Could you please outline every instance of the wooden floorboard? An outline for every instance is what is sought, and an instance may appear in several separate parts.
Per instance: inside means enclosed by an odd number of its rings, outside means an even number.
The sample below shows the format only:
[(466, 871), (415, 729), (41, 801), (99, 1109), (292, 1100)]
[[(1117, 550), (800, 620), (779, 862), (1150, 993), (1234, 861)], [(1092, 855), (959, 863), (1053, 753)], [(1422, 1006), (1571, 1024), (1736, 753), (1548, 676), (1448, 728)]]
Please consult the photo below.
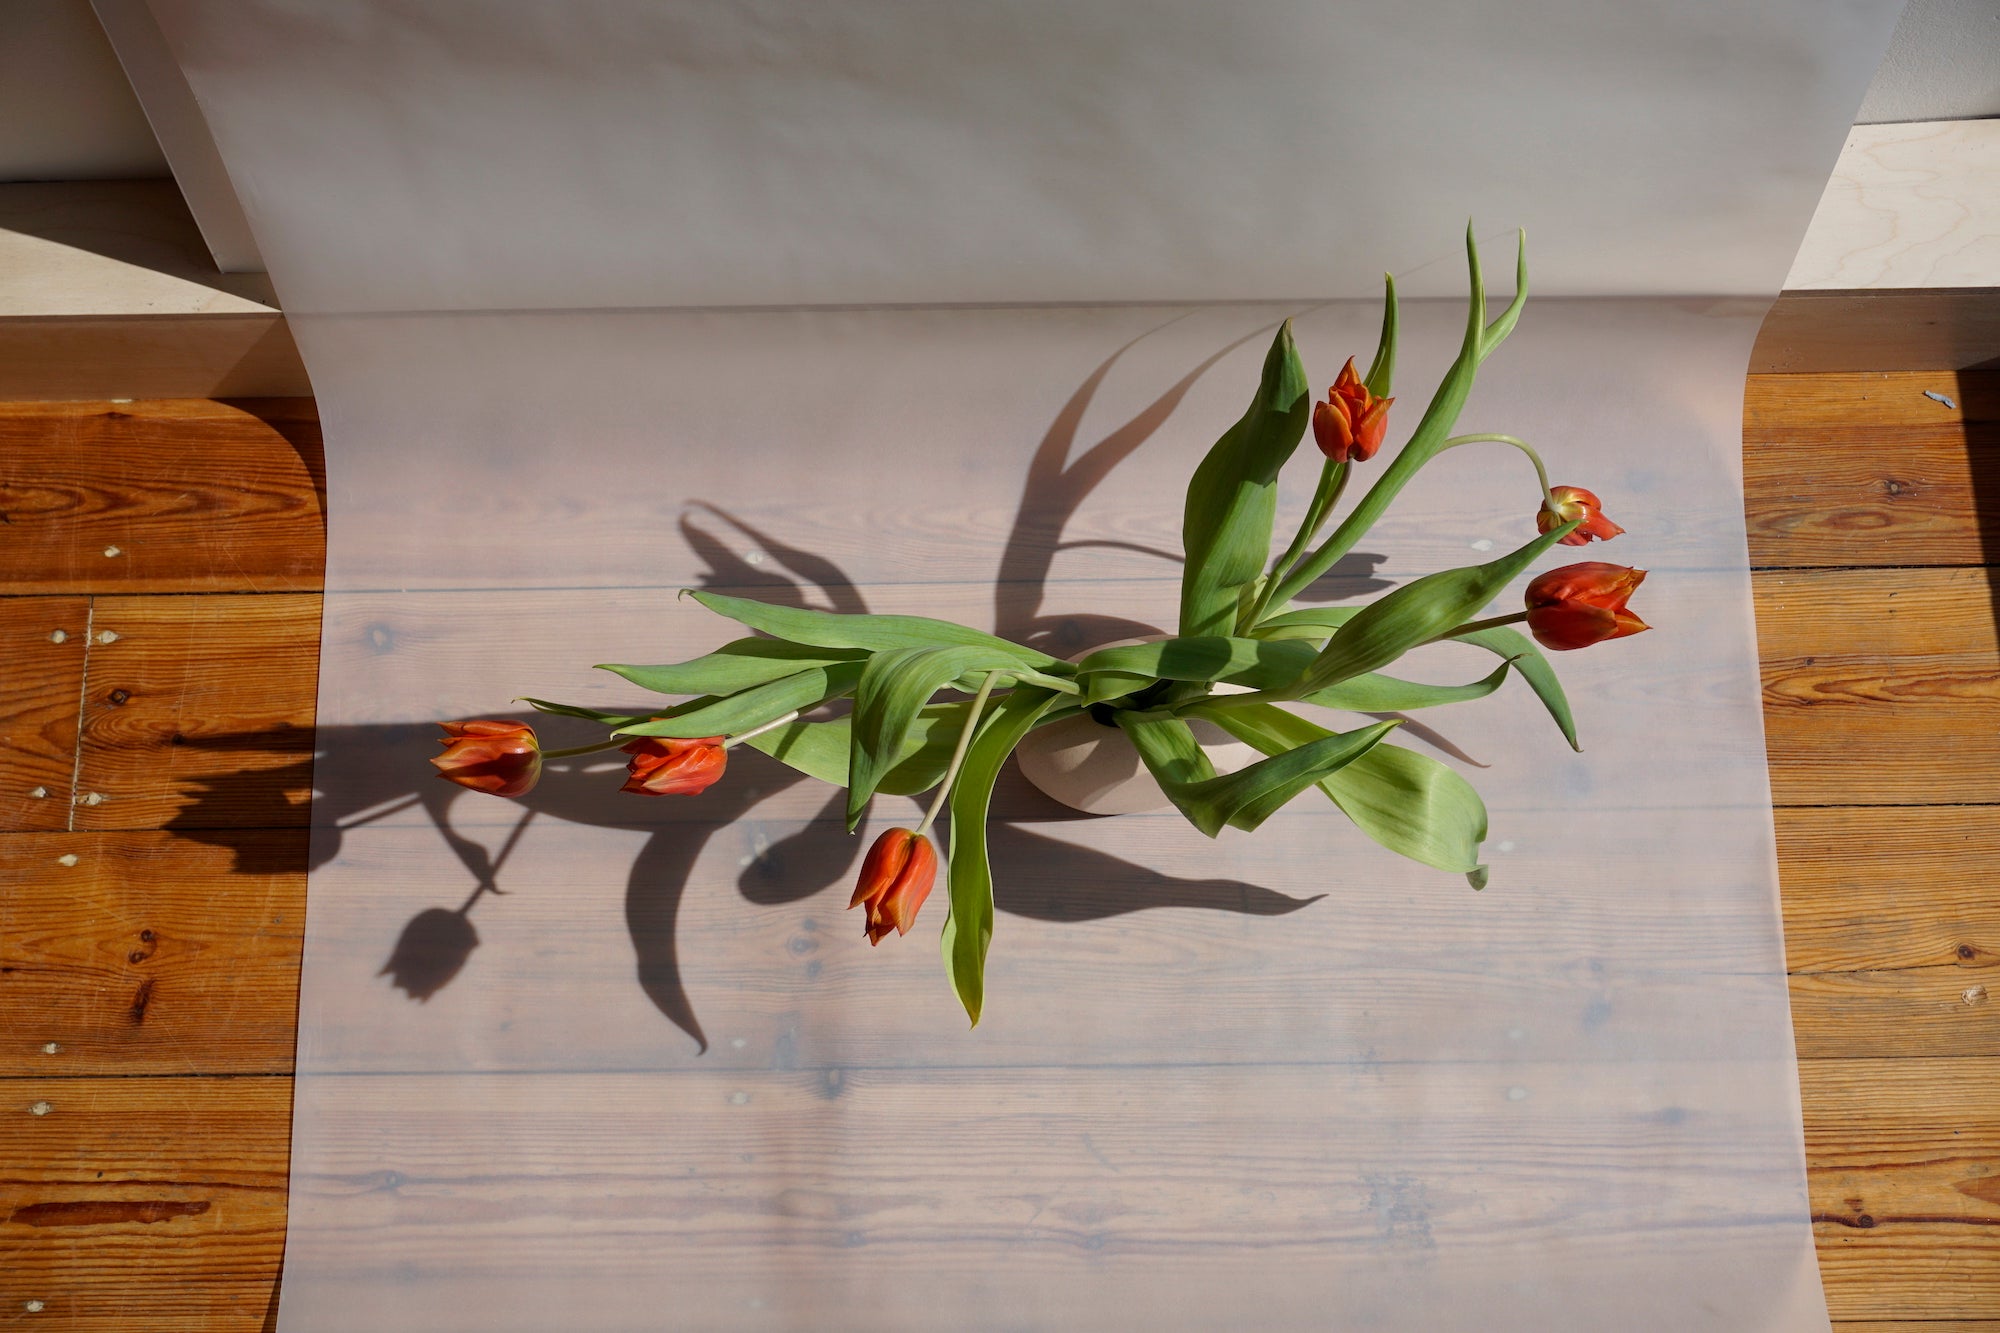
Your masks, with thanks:
[[(0, 1314), (43, 1302), (32, 1327), (102, 1329), (263, 1327), (282, 1249), (291, 1058), (305, 883), (304, 836), (323, 547), (323, 471), (310, 401), (13, 404), (0, 412), (0, 788), (0, 1087), (12, 1113), (0, 1119)], [(1989, 554), (2000, 519), (2000, 371), (1752, 376), (1746, 391), (1745, 478), (1814, 1222), (1829, 1304), (1844, 1333), (2000, 1333), (2000, 1014), (1986, 981), (2000, 975), (2000, 670)]]

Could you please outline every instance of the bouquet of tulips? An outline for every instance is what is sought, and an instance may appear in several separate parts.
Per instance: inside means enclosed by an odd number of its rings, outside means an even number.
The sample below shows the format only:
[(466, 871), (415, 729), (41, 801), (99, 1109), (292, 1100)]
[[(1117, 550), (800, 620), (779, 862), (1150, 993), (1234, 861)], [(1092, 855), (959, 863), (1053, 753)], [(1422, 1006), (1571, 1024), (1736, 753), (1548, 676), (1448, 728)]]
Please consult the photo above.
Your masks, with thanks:
[[(1388, 281), (1379, 346), (1365, 376), (1349, 360), (1323, 401), (1315, 402), (1287, 324), (1278, 330), (1250, 405), (1197, 466), (1186, 494), (1178, 636), (1101, 650), (1070, 662), (956, 623), (913, 616), (833, 614), (693, 590), (688, 595), (753, 632), (689, 662), (604, 666), (638, 687), (683, 701), (624, 714), (527, 699), (539, 711), (589, 719), (610, 729), (606, 741), (548, 755), (621, 747), (632, 758), (624, 791), (650, 795), (696, 794), (724, 777), (728, 749), (747, 743), (804, 774), (847, 789), (846, 820), (852, 832), (875, 793), (935, 793), (919, 826), (885, 831), (866, 854), (850, 907), (865, 907), (869, 942), (909, 931), (939, 872), (932, 826), (948, 819), (943, 957), (958, 997), (976, 1025), (995, 910), (985, 831), (990, 796), (1003, 763), (1033, 729), (1084, 713), (1125, 735), (1174, 807), (1210, 838), (1227, 826), (1251, 831), (1294, 798), (1315, 787), (1364, 833), (1395, 852), (1484, 885), (1485, 806), (1465, 778), (1436, 760), (1387, 742), (1400, 718), (1336, 732), (1299, 713), (1297, 705), (1380, 715), (1480, 698), (1519, 674), (1575, 747), (1574, 725), (1559, 681), (1520, 623), (1547, 649), (1571, 650), (1647, 629), (1625, 606), (1644, 571), (1594, 561), (1550, 570), (1529, 582), (1524, 609), (1486, 616), (1492, 599), (1554, 545), (1578, 546), (1620, 534), (1590, 490), (1550, 484), (1537, 452), (1511, 435), (1451, 433), (1481, 363), (1508, 338), (1528, 291), (1523, 240), (1511, 303), (1489, 323), (1476, 244), (1467, 231), (1471, 294), (1463, 345), (1406, 444), (1323, 540), (1354, 475), (1385, 442), (1398, 343), (1395, 282)], [(1445, 451), (1483, 441), (1515, 447), (1533, 462), (1539, 486), (1532, 539), (1494, 561), (1421, 576), (1362, 606), (1294, 606), (1291, 601), (1353, 548), (1418, 471)], [(446, 753), (433, 761), (447, 780), (507, 797), (527, 791), (544, 756), (530, 727), (514, 721), (447, 723)], [(1409, 650), (1443, 639), (1476, 645), (1501, 659), (1483, 679), (1449, 687), (1381, 674)], [(1322, 459), (1316, 488), (1294, 537), (1271, 559), (1280, 474), (1310, 430)], [(1189, 724), (1207, 721), (1266, 756), (1236, 772), (1216, 773)]]

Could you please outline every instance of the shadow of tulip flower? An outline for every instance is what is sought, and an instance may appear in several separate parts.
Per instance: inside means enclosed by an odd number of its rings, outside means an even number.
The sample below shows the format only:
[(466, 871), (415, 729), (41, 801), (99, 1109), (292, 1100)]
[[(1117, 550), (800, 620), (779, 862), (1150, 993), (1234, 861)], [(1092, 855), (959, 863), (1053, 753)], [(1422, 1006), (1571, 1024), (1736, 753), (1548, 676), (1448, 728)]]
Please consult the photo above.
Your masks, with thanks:
[[(240, 811), (281, 805), (314, 786), (310, 865), (316, 869), (338, 856), (350, 831), (377, 820), (420, 813), (474, 881), (470, 896), (456, 909), (428, 906), (402, 924), (378, 976), (421, 1003), (462, 975), (480, 941), (471, 912), (486, 894), (501, 896), (498, 875), (531, 820), (539, 817), (648, 834), (629, 870), (624, 905), (637, 982), (657, 1010), (706, 1052), (708, 1043), (683, 977), (676, 922), (692, 873), (716, 832), (740, 821), (768, 798), (806, 779), (747, 746), (731, 752), (729, 778), (700, 795), (699, 821), (649, 798), (617, 795), (601, 775), (551, 767), (534, 790), (513, 803), (522, 813), (497, 852), (452, 825), (457, 801), (487, 801), (435, 778), (426, 762), (438, 749), (434, 724), (320, 727), (316, 764), (304, 755), (309, 733), (294, 729), (202, 738), (188, 743), (222, 750), (299, 754), (297, 761), (198, 779), (191, 801), (168, 826), (183, 836), (232, 847), (239, 872), (262, 873), (296, 866), (297, 853), (282, 867), (267, 845), (219, 826), (244, 823)], [(1077, 431), (1096, 392), (1135, 338), (1090, 373), (1058, 414), (1036, 449), (997, 572), (994, 609), (999, 634), (1067, 657), (1115, 639), (1158, 633), (1158, 627), (1115, 615), (1050, 613), (1043, 604), (1054, 556), (1075, 546), (1113, 545), (1176, 562), (1177, 553), (1121, 542), (1062, 542), (1062, 531), (1092, 491), (1157, 433), (1199, 378), (1232, 351), (1271, 333), (1263, 327), (1215, 352), (1121, 426), (1077, 453)], [(1277, 917), (1316, 903), (1230, 878), (1187, 878), (1164, 873), (1024, 827), (1093, 818), (1059, 806), (1032, 788), (1010, 765), (999, 786), (989, 839), (999, 910), (1051, 922), (1083, 922), (1168, 906)], [(684, 542), (705, 566), (694, 582), (780, 605), (865, 614), (868, 608), (860, 590), (832, 559), (778, 540), (714, 503), (694, 500), (677, 524)], [(798, 902), (848, 882), (865, 840), (844, 832), (844, 794), (835, 789), (814, 817), (765, 848), (737, 876), (741, 898), (763, 907)], [(1383, 557), (1354, 552), (1308, 590), (1305, 601), (1354, 597), (1390, 586), (1371, 576)], [(586, 725), (558, 717), (532, 717), (548, 749), (599, 739)], [(754, 564), (738, 544), (749, 544), (765, 558)]]
[(392, 986), (404, 990), (413, 1000), (425, 1001), (455, 978), (480, 942), (467, 911), (433, 907), (416, 914), (405, 926), (379, 975), (390, 977)]

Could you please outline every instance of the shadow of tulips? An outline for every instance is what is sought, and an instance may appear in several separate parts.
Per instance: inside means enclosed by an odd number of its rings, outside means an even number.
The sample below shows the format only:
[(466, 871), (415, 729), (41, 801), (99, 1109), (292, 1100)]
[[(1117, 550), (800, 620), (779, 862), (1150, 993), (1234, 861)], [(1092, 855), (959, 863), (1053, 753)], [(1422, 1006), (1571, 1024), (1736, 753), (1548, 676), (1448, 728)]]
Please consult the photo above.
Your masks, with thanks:
[[(225, 842), (218, 824), (273, 783), (314, 787), (310, 865), (318, 868), (338, 856), (345, 833), (373, 820), (421, 812), (474, 881), (459, 906), (430, 905), (414, 913), (395, 935), (380, 974), (415, 1001), (427, 1001), (464, 972), (481, 940), (471, 917), (488, 896), (502, 897), (501, 872), (531, 821), (545, 818), (647, 834), (626, 878), (625, 915), (639, 985), (659, 1012), (706, 1051), (708, 1044), (681, 968), (678, 916), (691, 876), (713, 835), (804, 778), (753, 749), (732, 751), (728, 779), (700, 795), (700, 822), (665, 817), (650, 801), (607, 791), (607, 774), (550, 771), (516, 806), (521, 816), (497, 850), (457, 830), (450, 819), (456, 799), (481, 800), (434, 778), (427, 760), (439, 751), (434, 724), (320, 727), (313, 760), (204, 779), (172, 828), (195, 840)], [(1086, 497), (1157, 432), (1197, 380), (1228, 353), (1271, 334), (1269, 327), (1252, 331), (1204, 360), (1129, 420), (1080, 450), (1077, 436), (1087, 408), (1128, 343), (1087, 376), (1046, 432), (1033, 457), (996, 576), (996, 632), (1060, 656), (1071, 656), (1113, 640), (1159, 632), (1158, 627), (1115, 616), (1055, 613), (1046, 608), (1048, 578), (1066, 526)], [(1072, 924), (1160, 908), (1184, 908), (1274, 917), (1315, 903), (1235, 879), (1172, 876), (1034, 831), (1029, 826), (1085, 818), (1039, 795), (1010, 766), (999, 805), (1026, 813), (994, 819), (990, 844), (999, 911), (1039, 920)], [(678, 525), (681, 538), (704, 565), (697, 584), (788, 606), (861, 614), (868, 609), (861, 591), (832, 560), (781, 541), (714, 504), (691, 500)], [(844, 794), (835, 789), (814, 817), (769, 846), (741, 872), (736, 887), (746, 902), (767, 906), (801, 901), (836, 887), (845, 895), (862, 845), (843, 828)], [(1371, 576), (1381, 557), (1355, 552), (1307, 592), (1312, 602), (1355, 596), (1390, 586)], [(238, 750), (301, 750), (298, 734), (248, 733), (200, 742)], [(567, 718), (534, 718), (549, 749), (598, 738)], [(271, 871), (256, 848), (231, 843), (243, 872)]]

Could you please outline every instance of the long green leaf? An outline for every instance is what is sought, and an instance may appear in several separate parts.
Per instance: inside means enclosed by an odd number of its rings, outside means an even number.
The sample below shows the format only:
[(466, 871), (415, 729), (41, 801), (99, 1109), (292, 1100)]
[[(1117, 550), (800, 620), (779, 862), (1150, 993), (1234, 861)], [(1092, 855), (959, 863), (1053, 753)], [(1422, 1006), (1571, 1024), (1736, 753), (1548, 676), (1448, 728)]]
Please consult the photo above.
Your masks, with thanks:
[(1469, 621), (1536, 558), (1577, 526), (1574, 520), (1497, 559), (1484, 564), (1436, 572), (1395, 589), (1363, 608), (1336, 632), (1290, 692), (1295, 698), (1388, 664), (1416, 646), (1439, 638), (1455, 627)]
[(727, 695), (791, 675), (814, 666), (824, 667), (861, 658), (861, 649), (834, 649), (767, 638), (744, 638), (729, 643), (711, 653), (682, 663), (662, 665), (599, 664), (597, 668), (615, 673), (643, 689), (664, 694), (701, 695)]
[(1195, 827), (1213, 839), (1226, 825), (1252, 831), (1299, 793), (1359, 758), (1401, 723), (1383, 722), (1342, 734), (1325, 733), (1320, 738), (1276, 754), (1231, 774), (1190, 778), (1182, 775), (1212, 770), (1205, 757), (1193, 764), (1186, 748), (1194, 742), (1191, 731), (1178, 719), (1163, 719), (1127, 711), (1116, 716), (1163, 790)]
[(975, 646), (1004, 650), (1016, 661), (1032, 669), (1067, 671), (1067, 665), (1048, 654), (950, 622), (923, 617), (896, 615), (853, 615), (779, 606), (702, 590), (687, 590), (702, 605), (748, 627), (799, 644), (870, 651), (910, 647)]
[(657, 712), (642, 713), (601, 711), (588, 708), (524, 697), (519, 701), (528, 703), (538, 711), (547, 714), (574, 717), (594, 721), (616, 728), (648, 720), (658, 715)]
[(1475, 645), (1508, 659), (1541, 700), (1573, 750), (1581, 751), (1571, 710), (1562, 686), (1551, 663), (1530, 638), (1508, 627), (1501, 626), (1454, 636), (1453, 641)]
[(851, 719), (851, 741), (846, 818), (849, 831), (857, 827), (880, 780), (901, 753), (904, 741), (923, 706), (939, 691), (963, 673), (975, 670), (996, 670), (1019, 665), (1012, 656), (1000, 650), (983, 646), (915, 647), (879, 651), (870, 657), (855, 689), (855, 704)]
[(1393, 274), (1385, 273), (1385, 293), (1382, 325), (1376, 352), (1364, 382), (1364, 386), (1373, 396), (1386, 397), (1391, 395), (1396, 360), (1398, 336), (1398, 299)]
[(1414, 682), (1374, 673), (1364, 673), (1303, 697), (1302, 702), (1348, 711), (1370, 713), (1407, 711), (1478, 699), (1496, 692), (1506, 678), (1513, 663), (1503, 663), (1481, 680), (1462, 685), (1447, 686)]
[[(919, 711), (888, 771), (878, 781), (876, 791), (890, 794), (912, 794), (933, 788), (943, 775), (969, 706), (965, 701), (931, 705)], [(851, 738), (851, 716), (817, 722), (798, 720), (754, 737), (745, 742), (810, 777), (841, 788), (848, 785)]]
[(1161, 680), (1204, 682), (1221, 681), (1263, 689), (1279, 689), (1296, 679), (1317, 654), (1307, 644), (1217, 636), (1180, 637), (1100, 650), (1081, 659), (1076, 668), (1088, 704), (1118, 697)]
[(1490, 337), (1485, 324), (1485, 295), (1476, 240), (1469, 224), (1466, 235), (1469, 293), (1467, 326), (1460, 352), (1440, 383), (1410, 439), (1362, 499), (1321, 547), (1284, 577), (1267, 601), (1269, 605), (1282, 607), (1344, 557), (1386, 511), (1405, 485), (1443, 448), (1470, 393), (1481, 360), (1492, 351), (1517, 319), (1526, 293), (1525, 237), (1519, 251), (1516, 299)]
[(1278, 475), (1301, 441), (1310, 416), (1312, 394), (1287, 321), (1279, 330), (1265, 360), (1258, 392), (1243, 416), (1212, 447), (1190, 480), (1184, 513), (1183, 542), (1187, 558), (1183, 573), (1179, 625), (1182, 636), (1226, 634), (1234, 625), (1242, 594), (1260, 578), (1271, 548)]
[(1006, 758), (1059, 696), (1055, 692), (1029, 687), (1014, 691), (997, 702), (982, 719), (950, 792), (949, 803), (951, 830), (948, 867), (950, 910), (940, 942), (947, 972), (973, 1026), (978, 1023), (983, 1005), (984, 967), (993, 929), (994, 909), (986, 823), (993, 785)]
[[(1436, 868), (1466, 875), (1474, 888), (1484, 887), (1488, 869), (1478, 861), (1478, 847), (1488, 834), (1487, 813), (1477, 791), (1459, 774), (1439, 762), (1402, 747), (1380, 744), (1320, 781), (1319, 786), (1364, 834), (1396, 853)], [(1206, 703), (1192, 710), (1269, 755), (1279, 755), (1332, 734), (1323, 728), (1269, 704), (1225, 708)]]
[[(1502, 626), (1451, 636), (1451, 641), (1476, 645), (1509, 660), (1536, 693), (1572, 748), (1581, 750), (1567, 697), (1551, 663), (1531, 639), (1515, 630)], [(1325, 607), (1302, 609), (1278, 615), (1264, 622), (1256, 631), (1259, 636), (1274, 639), (1299, 639), (1324, 640), (1365, 607)]]
[(698, 699), (668, 711), (668, 715), (618, 728), (614, 735), (684, 738), (729, 735), (768, 723), (790, 711), (803, 711), (852, 692), (862, 675), (864, 663), (856, 661), (809, 669), (726, 697)]

